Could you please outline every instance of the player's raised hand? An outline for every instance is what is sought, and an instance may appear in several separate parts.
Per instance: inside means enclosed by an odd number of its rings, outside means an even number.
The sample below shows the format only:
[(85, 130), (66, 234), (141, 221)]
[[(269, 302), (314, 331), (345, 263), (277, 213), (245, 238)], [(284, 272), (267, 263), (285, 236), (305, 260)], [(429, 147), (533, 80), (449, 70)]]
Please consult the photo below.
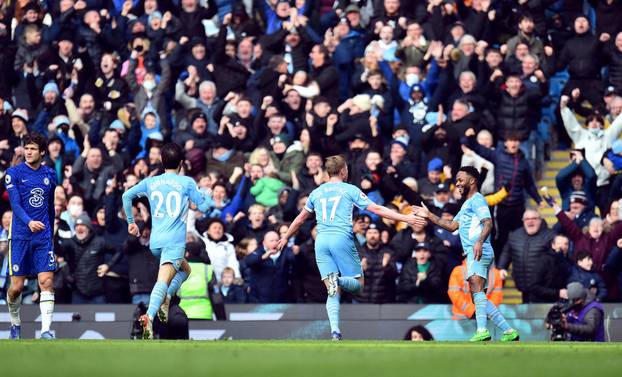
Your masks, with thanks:
[(480, 261), (483, 251), (483, 246), (482, 242), (478, 240), (473, 246), (474, 258), (476, 261)]
[(421, 208), (420, 206), (413, 206), (411, 207), (415, 215), (424, 219), (430, 218), (429, 217), (429, 211), (425, 204), (424, 204), (422, 200), (421, 204)]
[(28, 223), (28, 227), (30, 228), (31, 232), (35, 233), (41, 231), (45, 229), (45, 225), (42, 222), (33, 220)]
[(135, 223), (133, 223), (128, 225), (128, 233), (136, 237), (140, 237), (140, 231), (138, 225)]
[(286, 238), (280, 238), (280, 239), (277, 244), (276, 251), (282, 251), (285, 246), (287, 245), (288, 241), (288, 239)]

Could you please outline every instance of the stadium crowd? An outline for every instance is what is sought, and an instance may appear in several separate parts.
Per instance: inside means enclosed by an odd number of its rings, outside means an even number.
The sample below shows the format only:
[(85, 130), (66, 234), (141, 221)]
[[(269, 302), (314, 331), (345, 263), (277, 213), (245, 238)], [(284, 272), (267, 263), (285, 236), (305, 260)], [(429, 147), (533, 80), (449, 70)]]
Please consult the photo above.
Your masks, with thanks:
[[(188, 211), (187, 259), (195, 263), (210, 263), (206, 275), (210, 288), (228, 303), (326, 302), (326, 291), (314, 261), (314, 222), (307, 222), (282, 253), (276, 251), (277, 240), (303, 206), (309, 193), (326, 179), (322, 159), (335, 153), (347, 156), (351, 183), (360, 187), (374, 202), (404, 212), (424, 201), (430, 209), (449, 220), (458, 213), (460, 199), (451, 181), (460, 165), (473, 165), (482, 172), (481, 188), (495, 214), (494, 244), (498, 267), (490, 273), (488, 296), (497, 305), (509, 269), (524, 302), (554, 302), (567, 296), (566, 283), (579, 281), (601, 301), (621, 301), (622, 229), (619, 199), (622, 193), (622, 29), (620, 0), (303, 0), (0, 0), (0, 167), (3, 172), (23, 155), (22, 139), (31, 130), (50, 138), (45, 161), (57, 174), (55, 245), (58, 267), (55, 277), (56, 303), (136, 303), (147, 300), (157, 274), (157, 262), (149, 251), (150, 212), (145, 200), (134, 205), (142, 236), (129, 236), (120, 203), (122, 193), (145, 177), (161, 173), (159, 150), (164, 142), (173, 141), (185, 148), (185, 170), (212, 199), (209, 212)], [(471, 318), (475, 310), (466, 284), (459, 237), (440, 228), (395, 224), (362, 211), (353, 217), (353, 230), (365, 274), (364, 292), (347, 300), (366, 303), (454, 303), (454, 318)], [(563, 202), (555, 203), (535, 185), (552, 150), (574, 147), (568, 164), (555, 177)], [(9, 239), (10, 207), (4, 187), (0, 191), (3, 241)], [(531, 198), (542, 208), (553, 205), (559, 224), (549, 228), (538, 207), (527, 206)], [(8, 283), (5, 241), (0, 276), (2, 295)], [(24, 300), (37, 301), (35, 279)]]

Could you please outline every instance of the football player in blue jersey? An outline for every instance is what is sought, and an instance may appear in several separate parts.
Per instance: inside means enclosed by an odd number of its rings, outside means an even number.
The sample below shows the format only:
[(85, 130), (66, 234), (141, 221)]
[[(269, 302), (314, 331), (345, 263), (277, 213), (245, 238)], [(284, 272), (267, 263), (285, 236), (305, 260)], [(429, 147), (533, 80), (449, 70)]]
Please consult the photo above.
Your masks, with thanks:
[(461, 196), (464, 201), (459, 212), (452, 221), (444, 220), (430, 212), (424, 204), (420, 207), (414, 207), (416, 215), (452, 232), (459, 230), (461, 244), (467, 259), (467, 273), (464, 278), (468, 281), (476, 311), (477, 332), (472, 336), (471, 341), (491, 341), (491, 335), (487, 327), (487, 317), (490, 317), (494, 324), (502, 330), (501, 341), (519, 341), (519, 333), (509, 325), (496, 306), (489, 301), (485, 295), (488, 274), (494, 259), (494, 253), (490, 241), (490, 235), (493, 225), (489, 208), (483, 195), (478, 190), (479, 171), (475, 168), (470, 166), (460, 167), (456, 177), (456, 186)]
[(357, 187), (347, 183), (348, 175), (348, 168), (344, 156), (332, 156), (326, 159), (326, 170), (329, 176), (328, 182), (322, 184), (311, 193), (304, 207), (288, 229), (286, 233), (279, 241), (277, 249), (282, 250), (290, 238), (299, 228), (314, 212), (317, 223), (317, 235), (315, 243), (316, 260), (322, 279), (327, 287), (328, 295), (326, 305), (333, 340), (341, 340), (342, 335), (339, 326), (340, 288), (352, 293), (358, 293), (364, 285), (363, 274), (360, 258), (354, 243), (352, 224), (353, 209), (355, 205), (360, 210), (366, 210), (382, 217), (411, 224), (419, 223), (424, 224), (425, 220), (413, 215), (404, 215), (374, 203)]
[(13, 213), (9, 234), (8, 267), (11, 283), (7, 293), (7, 300), (11, 325), (10, 339), (19, 339), (21, 326), (20, 309), (25, 277), (37, 275), (40, 290), (41, 330), (40, 338), (53, 340), (54, 336), (50, 329), (54, 305), (53, 277), (56, 266), (56, 258), (53, 250), (54, 214), (54, 193), (56, 186), (56, 175), (53, 169), (42, 165), (43, 155), (47, 148), (47, 142), (44, 136), (37, 133), (29, 133), (24, 139), (24, 161), (8, 169), (4, 179)]
[(148, 197), (152, 222), (152, 229), (150, 239), (150, 250), (161, 261), (157, 281), (151, 293), (147, 314), (140, 317), (140, 322), (143, 328), (143, 339), (153, 339), (152, 322), (157, 313), (161, 321), (168, 322), (168, 308), (171, 296), (175, 295), (182, 283), (186, 280), (190, 273), (190, 265), (184, 260), (186, 239), (187, 219), (190, 202), (194, 203), (201, 212), (206, 212), (212, 205), (211, 199), (199, 190), (195, 181), (191, 178), (180, 174), (184, 160), (184, 152), (180, 146), (172, 142), (163, 146), (161, 150), (161, 159), (165, 172), (158, 176), (146, 178), (123, 194), (122, 200), (128, 223), (128, 232), (133, 235), (140, 236), (139, 228), (135, 222), (132, 213), (132, 202), (135, 197)]

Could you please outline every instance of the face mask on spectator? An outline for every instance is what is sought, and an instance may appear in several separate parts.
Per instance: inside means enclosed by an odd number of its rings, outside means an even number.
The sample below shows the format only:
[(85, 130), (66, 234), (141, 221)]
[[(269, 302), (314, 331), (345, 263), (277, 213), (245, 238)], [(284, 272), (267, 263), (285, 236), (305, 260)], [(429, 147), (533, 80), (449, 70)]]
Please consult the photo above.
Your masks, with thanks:
[(69, 214), (73, 217), (77, 217), (81, 215), (83, 211), (83, 206), (79, 205), (69, 205), (68, 208)]
[(411, 86), (416, 84), (419, 83), (419, 77), (418, 75), (414, 73), (410, 73), (405, 76), (406, 82), (408, 86)]
[(155, 89), (156, 85), (154, 81), (148, 80), (143, 82), (143, 86), (146, 90), (151, 91), (152, 91)]
[(601, 135), (603, 131), (599, 128), (589, 128), (588, 130), (595, 136), (599, 136)]

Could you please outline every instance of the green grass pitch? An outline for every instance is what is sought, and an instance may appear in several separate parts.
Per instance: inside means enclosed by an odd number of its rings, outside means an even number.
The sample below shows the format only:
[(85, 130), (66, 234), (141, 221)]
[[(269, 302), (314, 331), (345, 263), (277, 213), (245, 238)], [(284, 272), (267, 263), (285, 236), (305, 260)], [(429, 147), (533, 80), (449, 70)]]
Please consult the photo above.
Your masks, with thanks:
[(106, 377), (139, 376), (216, 376), (220, 377), (243, 376), (255, 377), (262, 376), (356, 377), (415, 376), (468, 376), (487, 377), (576, 376), (591, 377), (620, 376), (622, 372), (622, 344), (532, 343), (499, 344), (386, 342), (372, 341), (346, 341), (339, 343), (324, 341), (154, 341), (93, 341), (65, 340), (47, 341), (26, 340), (22, 341), (0, 341), (0, 364), (3, 376), (42, 376), (49, 377), (64, 376)]

